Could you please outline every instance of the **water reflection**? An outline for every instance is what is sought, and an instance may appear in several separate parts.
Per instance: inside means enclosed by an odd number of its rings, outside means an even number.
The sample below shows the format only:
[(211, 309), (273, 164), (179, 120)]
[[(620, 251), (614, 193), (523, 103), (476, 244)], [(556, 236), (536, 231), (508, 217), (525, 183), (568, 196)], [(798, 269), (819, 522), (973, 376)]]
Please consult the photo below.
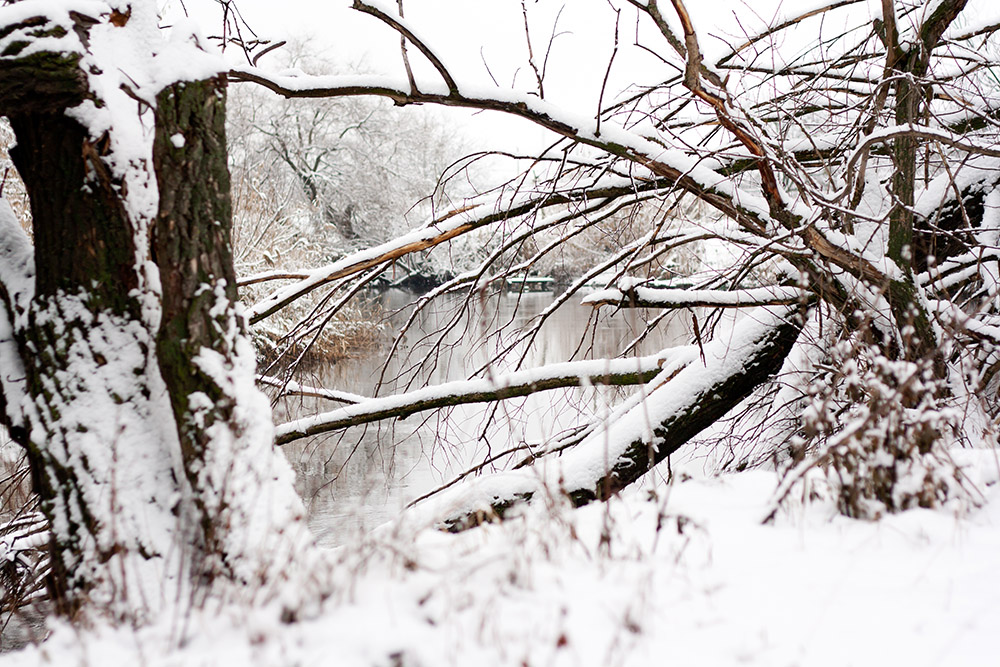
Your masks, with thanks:
[[(498, 403), (459, 406), (435, 413), (423, 413), (399, 420), (360, 427), (287, 445), (284, 450), (297, 473), (297, 488), (306, 503), (312, 527), (322, 543), (335, 546), (355, 531), (366, 531), (388, 520), (411, 500), (451, 479), (454, 475), (521, 442), (545, 439), (603, 410), (626, 390), (603, 388), (575, 388), (552, 391)], [(412, 388), (470, 377), (469, 373), (488, 365), (488, 373), (510, 372), (523, 355), (523, 368), (572, 360), (611, 357), (645, 330), (645, 321), (656, 313), (628, 312), (595, 315), (592, 308), (579, 305), (576, 297), (554, 311), (530, 346), (518, 343), (505, 361), (488, 364), (500, 348), (513, 345), (515, 338), (554, 302), (551, 294), (500, 295), (474, 300), (465, 316), (453, 320), (461, 301), (453, 300), (419, 314), (384, 377), (390, 378), (401, 372)], [(384, 349), (364, 358), (347, 360), (315, 371), (311, 381), (322, 386), (372, 396), (382, 372)], [(686, 343), (690, 337), (690, 316), (682, 311), (663, 320), (637, 348), (639, 354), (650, 354), (668, 346)], [(282, 400), (274, 415), (279, 421), (339, 407), (319, 399)], [(383, 296), (386, 312), (397, 312), (385, 322), (389, 332), (396, 332), (405, 324), (413, 295), (392, 290)], [(433, 347), (443, 326), (454, 323), (440, 347)], [(386, 385), (379, 394), (391, 393), (393, 385)], [(500, 324), (501, 332), (487, 337)], [(428, 357), (433, 363), (418, 363)]]

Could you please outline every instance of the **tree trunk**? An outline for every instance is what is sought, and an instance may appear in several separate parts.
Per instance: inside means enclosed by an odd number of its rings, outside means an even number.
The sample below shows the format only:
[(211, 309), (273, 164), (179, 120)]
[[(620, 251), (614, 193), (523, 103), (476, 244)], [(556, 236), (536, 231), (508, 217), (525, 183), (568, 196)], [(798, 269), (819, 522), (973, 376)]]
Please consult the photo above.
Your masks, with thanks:
[[(915, 136), (904, 134), (895, 139), (892, 150), (893, 170), (891, 185), (893, 204), (890, 211), (887, 255), (898, 267), (902, 277), (890, 282), (886, 295), (895, 320), (901, 332), (913, 332), (902, 336), (902, 356), (908, 360), (933, 359), (936, 374), (940, 377), (946, 376), (946, 368), (938, 346), (938, 340), (914, 278), (914, 211), (918, 142)], [(929, 85), (926, 81), (932, 52), (946, 29), (964, 9), (968, 0), (942, 0), (919, 28), (915, 43), (909, 41), (905, 50), (899, 40), (892, 4), (886, 0), (883, 4), (884, 18), (890, 26), (886, 38), (888, 72), (895, 81), (895, 124), (900, 127), (915, 126), (920, 120), (921, 105)]]
[[(72, 616), (85, 605), (119, 619), (137, 621), (177, 600), (197, 600), (207, 593), (252, 595), (294, 575), (291, 564), (311, 549), (288, 463), (274, 450), (268, 401), (254, 389), (254, 356), (237, 299), (230, 241), (231, 218), (224, 129), (225, 85), (222, 77), (168, 85), (155, 93), (156, 108), (113, 97), (124, 93), (91, 79), (131, 63), (96, 63), (90, 42), (118, 30), (117, 38), (131, 37), (137, 49), (163, 48), (155, 28), (155, 3), (133, 3), (130, 15), (41, 17), (0, 28), (0, 37), (15, 34), (29, 41), (40, 36), (65, 42), (46, 52), (0, 60), (0, 91), (39, 89), (39, 93), (0, 98), (0, 113), (9, 116), (19, 144), (10, 154), (30, 194), (34, 242), (34, 280), (25, 267), (19, 300), (13, 261), (0, 266), (1, 295), (10, 334), (2, 349), (15, 349), (24, 370), (23, 397), (5, 382), (2, 406), (13, 436), (27, 449), (34, 487), (50, 525), (50, 590), (59, 611)], [(16, 230), (5, 224), (0, 234), (12, 237)]]
[(246, 320), (238, 297), (231, 242), (232, 217), (225, 137), (225, 76), (217, 76), (206, 81), (175, 83), (158, 94), (153, 159), (160, 195), (152, 246), (162, 285), (162, 319), (155, 343), (159, 368), (169, 390), (186, 478), (190, 485), (199, 526), (197, 554), (206, 558), (198, 567), (198, 575), (209, 582), (218, 577), (261, 586), (274, 577), (287, 576), (290, 564), (275, 556), (286, 549), (273, 541), (271, 527), (296, 527), (287, 537), (298, 551), (310, 540), (304, 526), (304, 511), (294, 491), (291, 472), (281, 454), (273, 450), (273, 427), (268, 401), (255, 388), (255, 354), (247, 336)]
[(162, 559), (172, 546), (161, 526), (177, 524), (169, 498), (175, 490), (171, 435), (160, 426), (169, 417), (158, 403), (162, 388), (154, 369), (153, 338), (149, 323), (143, 319), (135, 227), (119, 193), (124, 183), (112, 176), (101, 153), (107, 138), (94, 142), (85, 128), (62, 113), (9, 115), (19, 143), (10, 153), (30, 195), (33, 220), (35, 280), (34, 297), (14, 328), (31, 402), (22, 406), (28, 427), (26, 442), (33, 482), (51, 526), (51, 564), (50, 591), (60, 612), (73, 615), (87, 597), (123, 616), (130, 613), (124, 600), (157, 593), (140, 589), (149, 581), (179, 574), (162, 571)]

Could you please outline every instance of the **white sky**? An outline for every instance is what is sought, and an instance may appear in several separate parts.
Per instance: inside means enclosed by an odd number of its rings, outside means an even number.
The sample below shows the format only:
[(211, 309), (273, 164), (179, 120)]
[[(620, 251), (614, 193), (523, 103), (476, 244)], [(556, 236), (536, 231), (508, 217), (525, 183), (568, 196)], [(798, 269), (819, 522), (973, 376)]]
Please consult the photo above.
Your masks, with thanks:
[[(499, 85), (536, 90), (534, 75), (530, 68), (520, 0), (407, 0), (404, 13), (460, 82), (490, 82), (491, 73)], [(614, 46), (615, 16), (607, 0), (527, 0), (535, 57), (540, 67), (558, 13), (563, 7), (545, 78), (546, 99), (571, 107), (576, 114), (590, 106), (596, 112), (603, 78)], [(377, 73), (402, 73), (398, 35), (376, 19), (350, 9), (350, 0), (319, 2), (315, 0), (239, 0), (241, 12), (260, 37), (273, 40), (308, 38), (325, 48), (332, 60), (345, 64), (359, 63)], [(655, 83), (668, 72), (654, 57), (631, 46), (635, 39), (634, 11), (622, 11), (618, 50), (605, 96), (610, 99), (630, 83)], [(526, 149), (540, 145), (552, 136), (526, 122), (486, 113), (476, 115), (461, 113), (469, 132), (492, 148), (515, 146)], [(214, 0), (184, 0), (183, 4), (208, 34), (218, 34), (218, 14)], [(411, 48), (411, 59), (419, 80), (440, 81), (424, 59)], [(263, 68), (276, 61), (265, 56), (259, 63)], [(167, 0), (176, 11), (181, 0)], [(649, 43), (664, 44), (650, 33)]]
[[(444, 61), (459, 82), (490, 83), (490, 72), (499, 85), (535, 91), (534, 73), (529, 68), (521, 0), (405, 0), (405, 16)], [(615, 13), (609, 0), (527, 0), (535, 58), (540, 66), (557, 14), (562, 11), (545, 81), (546, 100), (569, 108), (577, 116), (597, 107), (602, 84), (615, 41)], [(239, 8), (259, 37), (275, 41), (308, 39), (343, 67), (357, 63), (376, 74), (402, 74), (398, 35), (374, 18), (350, 9), (351, 0), (238, 0)], [(726, 51), (726, 42), (737, 43), (783, 17), (828, 4), (831, 0), (686, 0), (708, 61)], [(653, 84), (677, 72), (650, 53), (636, 47), (636, 12), (622, 0), (615, 0), (620, 7), (619, 46), (605, 94), (605, 104), (632, 84)], [(495, 114), (448, 111), (450, 117), (464, 126), (472, 148), (508, 148), (528, 151), (548, 143), (553, 137), (527, 122)], [(220, 24), (217, 0), (160, 0), (174, 14), (183, 5), (208, 34), (218, 34)], [(879, 0), (870, 0), (821, 18), (828, 35), (834, 33), (837, 22), (863, 23), (880, 13)], [(817, 19), (803, 29), (783, 32), (784, 54), (815, 44)], [(640, 22), (640, 41), (667, 55), (669, 48), (647, 18)], [(429, 64), (411, 48), (411, 59), (419, 81), (440, 82)], [(997, 0), (972, 0), (966, 13), (975, 16), (978, 7), (988, 7)], [(677, 26), (670, 1), (660, 2), (663, 13)], [(258, 63), (264, 68), (278, 64), (276, 59), (267, 55)], [(396, 0), (380, 0), (394, 7)]]

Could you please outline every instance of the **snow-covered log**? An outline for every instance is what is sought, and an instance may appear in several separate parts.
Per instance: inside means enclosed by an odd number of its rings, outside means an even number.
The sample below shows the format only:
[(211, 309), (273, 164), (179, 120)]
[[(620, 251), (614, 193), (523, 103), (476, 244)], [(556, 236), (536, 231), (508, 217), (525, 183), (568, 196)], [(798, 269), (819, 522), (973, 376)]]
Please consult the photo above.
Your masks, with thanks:
[(543, 493), (567, 496), (576, 506), (607, 499), (634, 482), (732, 409), (763, 383), (778, 373), (802, 330), (802, 313), (796, 308), (782, 307), (772, 310), (758, 309), (743, 317), (731, 332), (719, 336), (704, 348), (704, 361), (668, 364), (643, 390), (608, 416), (584, 441), (556, 456), (544, 456), (525, 468), (496, 474), (469, 483), (428, 501), (423, 510), (442, 521), (452, 530), (462, 530), (492, 517), (503, 516), (513, 506)]
[(702, 290), (679, 288), (664, 288), (640, 285), (606, 289), (588, 295), (580, 303), (597, 307), (610, 305), (619, 308), (644, 307), (655, 308), (688, 308), (699, 307), (722, 308), (742, 308), (771, 305), (790, 305), (808, 298), (810, 294), (800, 288), (792, 286), (774, 286), (737, 290)]

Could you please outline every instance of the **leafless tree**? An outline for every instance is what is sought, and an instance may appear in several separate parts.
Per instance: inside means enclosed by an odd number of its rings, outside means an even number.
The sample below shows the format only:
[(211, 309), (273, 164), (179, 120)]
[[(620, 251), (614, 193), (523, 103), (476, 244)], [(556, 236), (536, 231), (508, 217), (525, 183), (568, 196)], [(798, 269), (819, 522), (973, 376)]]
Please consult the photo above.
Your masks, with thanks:
[[(522, 176), (430, 215), (424, 225), (321, 266), (252, 277), (258, 286), (285, 282), (249, 307), (249, 322), (259, 323), (320, 289), (326, 290), (315, 318), (301, 322), (307, 337), (401, 259), (476, 236), (489, 241), (478, 263), (416, 300), (411, 318), (445, 298), (461, 295), (455, 313), (408, 367), (431, 364), (490, 288), (531, 268), (616, 216), (645, 206), (646, 233), (626, 237), (535, 318), (496, 340), (512, 371), (498, 377), (486, 363), (474, 377), (443, 387), (411, 387), (395, 396), (361, 397), (322, 387), (282, 386), (351, 405), (275, 427), (277, 443), (462, 403), (491, 402), (571, 384), (635, 385), (636, 390), (610, 411), (516, 455), (505, 472), (454, 485), (438, 519), (459, 529), (545, 494), (580, 504), (611, 497), (708, 429), (765, 435), (755, 459), (786, 456), (792, 465), (781, 493), (814, 466), (829, 469), (845, 512), (864, 515), (939, 502), (955, 490), (942, 448), (948, 440), (995, 441), (997, 357), (997, 162), (996, 23), (970, 0), (840, 0), (748, 35), (714, 63), (703, 59), (700, 33), (681, 0), (612, 0), (615, 35), (631, 34), (662, 61), (662, 82), (622, 93), (604, 89), (597, 115), (588, 119), (549, 102), (539, 41), (529, 41), (536, 86), (529, 94), (456, 77), (395, 3), (354, 1), (353, 6), (398, 33), (403, 45), (403, 76), (381, 78), (276, 73), (256, 65), (267, 46), (230, 27), (222, 36), (245, 49), (247, 64), (228, 71), (228, 81), (262, 86), (289, 99), (387, 98), (393, 102), (498, 111), (531, 121), (553, 133), (554, 141)], [(154, 2), (137, 2), (89, 17), (56, 2), (34, 15), (30, 1), (0, 6), (0, 112), (8, 117), (19, 142), (12, 157), (31, 199), (33, 243), (6, 209), (0, 210), (0, 415), (12, 438), (26, 450), (48, 532), (49, 588), (63, 614), (94, 607), (136, 622), (145, 615), (143, 582), (162, 580), (185, 591), (273, 590), (314, 558), (282, 459), (272, 450), (259, 395), (242, 391), (249, 382), (248, 354), (229, 236), (229, 182), (222, 131), (225, 77), (155, 79), (153, 67), (120, 77), (133, 64), (102, 61), (91, 41), (126, 34), (144, 62), (157, 62)], [(618, 278), (588, 301), (596, 307), (731, 308), (740, 314), (695, 329), (693, 344), (638, 357), (626, 343), (620, 359), (581, 360), (546, 368), (523, 368), (523, 351), (559, 305), (577, 297), (585, 283), (609, 272)], [(653, 285), (663, 253), (708, 239), (730, 246), (736, 259), (691, 289)], [(812, 33), (811, 48), (787, 53), (780, 39), (792, 29)], [(127, 139), (149, 135), (148, 154), (130, 155)], [(264, 496), (278, 517), (265, 527), (256, 522)], [(687, 218), (675, 214), (694, 201), (714, 213)], [(175, 39), (176, 54), (193, 59), (197, 44)], [(423, 58), (436, 74), (419, 77), (410, 59)], [(613, 61), (594, 76), (606, 84)]]
[[(808, 404), (809, 378), (828, 377), (839, 397), (856, 378), (824, 375), (844, 344), (866, 370), (887, 364), (903, 410), (931, 412), (950, 401), (974, 401), (977, 414), (994, 415), (995, 369), (990, 334), (995, 288), (993, 193), (996, 161), (995, 22), (967, 2), (832, 2), (747, 35), (715, 62), (704, 61), (698, 32), (682, 1), (631, 0), (615, 4), (617, 21), (654, 29), (656, 40), (637, 43), (663, 61), (662, 83), (613, 97), (605, 90), (597, 117), (587, 121), (543, 99), (541, 90), (524, 94), (459, 80), (400, 12), (356, 0), (354, 7), (392, 28), (437, 71), (437, 80), (417, 81), (408, 70), (408, 84), (275, 75), (250, 66), (229, 72), (233, 81), (257, 83), (289, 98), (381, 95), (400, 105), (425, 104), (499, 111), (533, 121), (558, 137), (523, 178), (435, 218), (414, 233), (313, 272), (307, 279), (277, 289), (252, 307), (251, 320), (259, 321), (323, 284), (345, 291), (404, 255), (425, 250), (479, 229), (497, 233), (498, 249), (475, 268), (418, 300), (417, 310), (450, 293), (465, 293), (464, 310), (484, 287), (530, 270), (617, 211), (654, 206), (645, 235), (625, 241), (575, 283), (516, 340), (530, 341), (548, 313), (575, 294), (587, 280), (611, 270), (624, 279), (617, 289), (590, 300), (596, 306), (764, 308), (737, 320), (746, 350), (723, 347), (662, 374), (645, 387), (631, 412), (623, 408), (609, 423), (591, 424), (571, 455), (561, 446), (564, 471), (604, 456), (609, 464), (558, 489), (578, 503), (609, 497), (748, 399), (767, 397), (778, 432), (757, 420), (772, 437), (756, 459), (787, 455), (807, 466), (829, 464), (827, 450), (851, 429), (848, 408), (820, 428), (787, 417)], [(454, 387), (430, 402), (425, 389), (395, 399), (389, 412), (374, 402), (277, 427), (279, 442), (457, 402), (502, 400), (504, 378), (492, 392)], [(727, 242), (738, 259), (697, 292), (637, 284), (635, 277), (657, 277), (655, 260), (667, 250), (707, 238)], [(885, 435), (872, 448), (893, 450), (896, 462), (873, 474), (888, 475), (887, 488), (956, 425), (938, 422), (907, 438), (894, 449)], [(538, 477), (509, 475), (511, 485), (490, 504), (497, 513), (539, 491)], [(716, 213), (678, 226), (670, 213), (693, 199)], [(790, 31), (810, 31), (809, 47), (793, 52), (781, 44)], [(917, 501), (931, 504), (949, 491), (927, 474), (931, 490)], [(874, 494), (890, 510), (912, 502), (881, 491)], [(854, 406), (871, 399), (868, 388), (854, 395)], [(808, 345), (822, 350), (818, 360), (799, 351)], [(791, 398), (782, 389), (794, 382), (800, 391)], [(563, 383), (587, 380), (571, 371)]]

